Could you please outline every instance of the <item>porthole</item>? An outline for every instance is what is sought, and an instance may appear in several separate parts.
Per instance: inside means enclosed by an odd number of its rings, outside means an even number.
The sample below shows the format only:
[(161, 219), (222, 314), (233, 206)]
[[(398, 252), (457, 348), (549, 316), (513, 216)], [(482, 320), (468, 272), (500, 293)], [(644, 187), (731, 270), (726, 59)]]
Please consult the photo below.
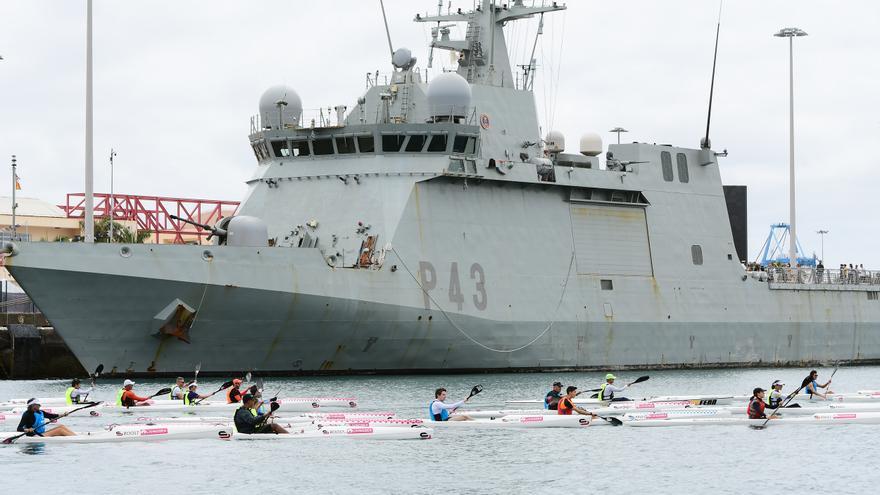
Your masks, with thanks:
[(130, 247), (126, 246), (122, 246), (119, 252), (121, 257), (127, 258), (131, 256), (132, 254)]
[(205, 250), (202, 254), (202, 259), (207, 262), (209, 262), (213, 261), (214, 257), (213, 253), (209, 250)]

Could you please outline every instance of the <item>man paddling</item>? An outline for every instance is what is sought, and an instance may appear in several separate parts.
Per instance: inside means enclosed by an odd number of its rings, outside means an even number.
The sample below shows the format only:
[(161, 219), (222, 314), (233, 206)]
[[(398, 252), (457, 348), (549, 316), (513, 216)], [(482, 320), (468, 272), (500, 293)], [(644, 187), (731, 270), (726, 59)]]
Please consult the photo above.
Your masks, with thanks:
[[(812, 370), (808, 376), (802, 381), (802, 387), (805, 393), (811, 394), (810, 395), (811, 400), (815, 395), (827, 400), (827, 394), (834, 392), (827, 388), (831, 382), (831, 378), (824, 385), (819, 385), (817, 381), (818, 377), (818, 373), (816, 370)], [(826, 389), (825, 394), (819, 393), (818, 388)]]
[(242, 401), (242, 395), (240, 391), (240, 387), (242, 383), (242, 379), (232, 379), (233, 386), (228, 389), (226, 393), (226, 397), (227, 403), (238, 403)]
[(173, 400), (175, 399), (180, 400), (184, 400), (188, 392), (185, 380), (183, 377), (177, 377), (176, 382), (172, 389), (171, 393), (169, 395), (169, 399)]
[(77, 434), (65, 426), (60, 424), (51, 429), (46, 429), (46, 420), (53, 421), (60, 417), (59, 415), (39, 410), (41, 406), (37, 399), (30, 399), (27, 403), (27, 408), (22, 415), (17, 431), (25, 433), (29, 436), (53, 437), (58, 436), (73, 436)]
[(562, 383), (557, 381), (553, 383), (552, 388), (546, 395), (544, 401), (544, 408), (551, 410), (557, 410), (558, 403), (562, 396), (561, 392), (562, 388)]
[(624, 397), (619, 397), (615, 398), (615, 393), (622, 392), (628, 388), (628, 384), (621, 387), (615, 386), (614, 383), (616, 376), (611, 373), (605, 375), (606, 383), (601, 386), (597, 398), (601, 401), (625, 401), (630, 400)]
[(451, 415), (450, 413), (461, 406), (468, 401), (470, 397), (458, 402), (450, 404), (445, 403), (447, 396), (447, 390), (444, 388), (438, 388), (435, 392), (435, 399), (429, 403), (429, 416), (432, 421), (463, 421), (472, 420), (471, 417), (464, 415)]
[(123, 388), (118, 391), (117, 396), (116, 405), (125, 407), (144, 406), (148, 405), (149, 397), (139, 397), (133, 390), (133, 388), (136, 383), (130, 379), (126, 379), (123, 384)]
[(566, 390), (566, 394), (562, 397), (558, 403), (557, 414), (560, 415), (571, 415), (573, 411), (578, 413), (578, 414), (591, 416), (593, 418), (597, 418), (598, 416), (581, 408), (573, 403), (573, 399), (577, 396), (577, 387), (573, 386), (568, 386)]
[(256, 400), (252, 394), (245, 394), (242, 398), (242, 406), (237, 409), (234, 416), (234, 421), (237, 433), (246, 434), (267, 434), (271, 433), (280, 434), (287, 434), (288, 432), (278, 424), (266, 422), (273, 412), (261, 415), (256, 413)]
[(67, 405), (70, 405), (82, 403), (86, 401), (89, 394), (93, 391), (92, 387), (85, 390), (81, 389), (81, 384), (80, 379), (76, 378), (72, 380), (71, 385), (66, 391), (65, 396), (65, 401)]

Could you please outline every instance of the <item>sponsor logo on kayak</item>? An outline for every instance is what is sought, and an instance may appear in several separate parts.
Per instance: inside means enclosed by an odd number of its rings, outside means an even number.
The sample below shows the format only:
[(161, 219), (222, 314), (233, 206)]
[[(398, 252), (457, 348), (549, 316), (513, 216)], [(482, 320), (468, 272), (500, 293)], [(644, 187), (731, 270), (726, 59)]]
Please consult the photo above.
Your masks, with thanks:
[(520, 420), (521, 424), (522, 423), (541, 422), (545, 420), (543, 416), (528, 416), (526, 417), (522, 417)]
[(590, 420), (585, 418), (580, 418), (579, 420), (579, 424), (583, 426), (590, 426)]
[(649, 413), (646, 417), (646, 419), (666, 419), (670, 416), (666, 413)]
[(4, 421), (6, 420), (6, 416), (1, 414), (0, 415), (0, 421)]
[(857, 418), (857, 414), (853, 413), (837, 413), (832, 416), (832, 419), (853, 419)]
[(373, 428), (372, 428), (366, 427), (368, 428), (350, 428), (346, 430), (346, 434), (370, 434), (374, 432)]
[(232, 436), (233, 435), (229, 432), (223, 431), (222, 430), (218, 432), (218, 437), (221, 439), (225, 440), (229, 440)]
[(656, 407), (654, 403), (640, 403), (636, 405), (637, 410), (638, 409), (653, 409)]
[(425, 432), (421, 432), (423, 433), (420, 433), (420, 439), (430, 439), (432, 438), (431, 434)]
[(167, 428), (151, 428), (149, 429), (145, 429), (140, 432), (141, 436), (157, 435), (161, 435), (169, 433)]

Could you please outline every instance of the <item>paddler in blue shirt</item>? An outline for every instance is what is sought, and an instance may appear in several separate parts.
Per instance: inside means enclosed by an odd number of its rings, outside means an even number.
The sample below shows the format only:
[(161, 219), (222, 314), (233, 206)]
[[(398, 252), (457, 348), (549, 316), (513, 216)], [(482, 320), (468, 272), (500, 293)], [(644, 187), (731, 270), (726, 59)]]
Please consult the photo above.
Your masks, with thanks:
[(562, 383), (557, 381), (553, 383), (552, 388), (545, 396), (544, 403), (544, 408), (551, 410), (557, 410), (558, 403), (562, 396), (561, 392), (562, 388)]
[[(834, 393), (828, 387), (831, 382), (830, 378), (825, 384), (821, 385), (817, 384), (818, 374), (817, 370), (812, 370), (809, 375), (803, 380), (802, 385), (804, 392), (810, 394), (810, 399), (815, 395), (827, 400), (827, 393)], [(820, 388), (826, 389), (825, 394), (820, 393), (818, 390)]]
[(60, 424), (51, 429), (46, 429), (47, 419), (50, 423), (60, 417), (59, 415), (48, 412), (41, 411), (38, 399), (33, 398), (27, 401), (27, 409), (22, 415), (21, 421), (16, 430), (25, 433), (29, 436), (53, 437), (58, 436), (76, 436), (74, 432), (65, 426)]
[(454, 410), (461, 406), (469, 400), (469, 397), (456, 403), (448, 404), (444, 402), (447, 397), (447, 390), (444, 388), (438, 388), (435, 392), (435, 399), (429, 405), (429, 416), (432, 421), (463, 421), (472, 420), (471, 417), (464, 415), (450, 415), (450, 411), (454, 412)]
[(183, 396), (183, 400), (185, 405), (195, 405), (195, 401), (200, 399), (204, 399), (209, 397), (209, 395), (202, 395), (197, 392), (198, 383), (193, 382), (188, 385), (188, 389), (187, 394)]

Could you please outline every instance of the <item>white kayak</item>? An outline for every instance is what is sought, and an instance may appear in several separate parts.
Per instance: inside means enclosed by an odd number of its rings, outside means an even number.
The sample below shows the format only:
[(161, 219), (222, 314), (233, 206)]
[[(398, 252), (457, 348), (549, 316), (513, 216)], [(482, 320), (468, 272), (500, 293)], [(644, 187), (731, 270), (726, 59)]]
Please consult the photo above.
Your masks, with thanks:
[[(222, 434), (231, 431), (226, 424), (175, 425), (171, 424), (155, 425), (146, 425), (130, 424), (128, 425), (111, 425), (103, 430), (80, 433), (74, 436), (62, 437), (31, 437), (25, 436), (15, 440), (12, 444), (27, 443), (95, 443), (155, 441), (189, 439), (216, 438)], [(0, 432), (0, 440), (21, 433), (15, 432)]]
[(871, 412), (867, 413), (827, 413), (802, 416), (778, 418), (767, 421), (763, 419), (751, 419), (733, 416), (725, 416), (702, 418), (647, 419), (624, 420), (624, 425), (636, 427), (702, 426), (723, 425), (764, 425), (765, 421), (769, 425), (794, 424), (880, 424), (880, 413)]
[[(397, 416), (393, 412), (379, 412), (373, 413), (362, 412), (358, 413), (338, 413), (316, 414), (307, 414), (296, 416), (279, 416), (272, 418), (278, 423), (310, 423), (323, 422), (330, 423), (370, 421), (374, 422), (392, 420)], [(187, 415), (183, 416), (173, 416), (161, 417), (141, 416), (133, 419), (138, 423), (209, 423), (232, 422), (232, 416), (210, 416)]]
[(359, 440), (423, 440), (432, 439), (433, 429), (420, 427), (409, 428), (387, 427), (328, 427), (321, 429), (299, 429), (286, 434), (248, 434), (234, 433), (219, 437), (226, 440), (261, 441), (276, 441), (306, 439), (336, 439)]
[[(140, 405), (131, 407), (118, 406), (114, 404), (104, 403), (88, 410), (100, 413), (131, 414), (182, 413), (205, 413), (222, 414), (227, 413), (231, 415), (237, 408), (241, 407), (240, 403), (213, 402), (205, 401), (198, 404), (186, 405), (181, 401), (161, 400), (150, 400)], [(321, 402), (291, 401), (287, 399), (280, 399), (278, 402), (281, 406), (283, 412), (314, 412), (323, 407)], [(60, 405), (58, 406), (42, 406), (43, 410), (57, 414), (62, 414), (83, 406), (81, 405)], [(13, 414), (20, 414), (26, 410), (26, 406), (19, 405), (12, 408), (9, 412)], [(331, 405), (330, 407), (340, 407)]]
[(568, 428), (580, 428), (590, 426), (602, 426), (611, 424), (601, 419), (591, 420), (589, 416), (579, 415), (510, 414), (501, 417), (485, 418), (480, 418), (467, 421), (449, 421), (437, 422), (429, 420), (426, 424), (439, 428)]
[[(691, 396), (672, 396), (645, 398), (623, 401), (600, 401), (590, 398), (576, 398), (572, 401), (577, 405), (588, 407), (651, 408), (676, 405), (680, 407), (688, 405), (693, 406), (705, 406), (730, 404), (734, 402), (734, 396), (720, 396), (695, 395)], [(543, 408), (543, 400), (512, 400), (506, 401), (507, 405), (534, 409)]]

